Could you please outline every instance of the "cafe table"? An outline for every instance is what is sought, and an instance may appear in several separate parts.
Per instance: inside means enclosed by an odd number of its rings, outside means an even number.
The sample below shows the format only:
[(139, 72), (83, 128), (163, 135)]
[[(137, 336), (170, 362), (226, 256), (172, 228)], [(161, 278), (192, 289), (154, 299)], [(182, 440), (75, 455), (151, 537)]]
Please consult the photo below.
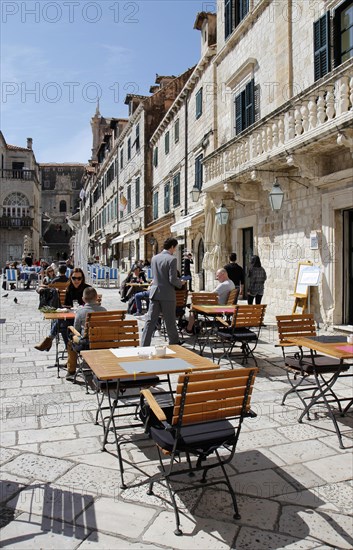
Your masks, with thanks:
[[(58, 310), (53, 312), (44, 312), (44, 319), (52, 321), (69, 321), (69, 320), (73, 321), (75, 317), (75, 312), (72, 310), (68, 310), (62, 311)], [(60, 369), (65, 367), (61, 367), (59, 359), (59, 351), (60, 331), (58, 330), (56, 334), (55, 341), (56, 354), (54, 368), (57, 368), (57, 377), (59, 378)]]
[[(309, 402), (298, 420), (300, 423), (304, 417), (317, 402), (322, 399), (328, 411), (330, 417), (333, 422), (339, 442), (340, 448), (344, 448), (341, 433), (337, 421), (327, 398), (327, 394), (331, 393), (334, 397), (340, 408), (340, 415), (343, 416), (353, 404), (353, 397), (338, 398), (333, 392), (334, 386), (339, 379), (347, 376), (352, 377), (352, 373), (347, 373), (347, 363), (353, 366), (353, 345), (335, 336), (318, 336), (316, 337), (296, 337), (288, 338), (288, 341), (294, 344), (300, 348), (306, 348), (310, 350), (313, 372), (317, 384), (317, 388), (313, 393)], [(331, 378), (327, 380), (316, 372), (315, 353), (323, 354), (339, 360), (337, 368), (332, 374)], [(341, 402), (349, 401), (343, 410), (341, 407)]]
[[(219, 366), (208, 359), (200, 356), (193, 352), (178, 345), (168, 345), (166, 349), (166, 354), (163, 358), (149, 355), (155, 351), (155, 346), (146, 347), (105, 349), (81, 351), (81, 356), (90, 368), (99, 382), (104, 383), (109, 405), (109, 416), (107, 422), (103, 422), (104, 437), (102, 450), (104, 451), (110, 429), (113, 431), (120, 461), (119, 443), (117, 434), (117, 430), (127, 426), (122, 425), (117, 427), (114, 418), (117, 408), (119, 408), (118, 401), (123, 402), (124, 398), (119, 389), (120, 385), (125, 379), (136, 380), (141, 376), (152, 375), (166, 375), (169, 387), (171, 391), (170, 375), (196, 371), (219, 369)], [(97, 394), (98, 409), (102, 406)], [(134, 406), (136, 411), (136, 405), (127, 404), (126, 408)], [(137, 396), (126, 396), (127, 401), (133, 397)], [(124, 414), (120, 416), (130, 416)]]
[[(196, 334), (194, 347), (198, 343), (200, 350), (200, 354), (202, 354), (205, 348), (209, 343), (213, 332), (217, 324), (217, 317), (224, 316), (233, 316), (237, 305), (210, 305), (196, 304), (191, 306), (191, 311), (195, 314), (195, 318), (199, 314), (203, 315), (206, 319), (206, 324), (205, 329), (200, 334)], [(207, 320), (209, 325), (207, 329)]]

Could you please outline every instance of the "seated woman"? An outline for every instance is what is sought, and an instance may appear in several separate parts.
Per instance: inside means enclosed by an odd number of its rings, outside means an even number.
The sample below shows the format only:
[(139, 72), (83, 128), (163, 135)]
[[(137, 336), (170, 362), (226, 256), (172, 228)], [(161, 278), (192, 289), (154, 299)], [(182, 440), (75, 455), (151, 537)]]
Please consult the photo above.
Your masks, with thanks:
[(134, 294), (133, 287), (129, 286), (129, 283), (146, 283), (146, 277), (144, 272), (139, 265), (134, 265), (129, 273), (127, 277), (123, 282), (120, 289), (121, 297), (121, 301), (126, 302)]
[[(69, 286), (66, 291), (64, 302), (64, 306), (72, 307), (74, 301), (78, 301), (79, 305), (84, 305), (83, 298), (83, 291), (91, 285), (85, 284), (85, 275), (81, 268), (74, 268), (73, 272), (71, 273)], [(33, 347), (40, 351), (49, 351), (52, 346), (53, 341), (60, 330), (66, 346), (68, 341), (67, 331), (68, 321), (60, 321), (60, 324), (57, 320), (52, 323), (50, 334), (39, 344)]]

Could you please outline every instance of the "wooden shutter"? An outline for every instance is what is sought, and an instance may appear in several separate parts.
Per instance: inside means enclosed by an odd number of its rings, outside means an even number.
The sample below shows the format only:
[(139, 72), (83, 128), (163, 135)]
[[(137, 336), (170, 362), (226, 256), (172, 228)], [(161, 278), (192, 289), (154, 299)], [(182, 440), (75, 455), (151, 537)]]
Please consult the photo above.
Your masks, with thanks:
[(330, 14), (328, 12), (318, 20), (314, 22), (313, 26), (314, 42), (314, 81), (318, 80), (330, 71)]
[(245, 92), (245, 127), (247, 128), (254, 123), (255, 119), (255, 105), (254, 82), (254, 78), (246, 85)]
[(233, 29), (233, 0), (225, 0), (224, 7), (225, 32), (225, 38), (226, 38), (232, 33)]
[(242, 98), (243, 92), (241, 93), (235, 97), (235, 131), (237, 136), (243, 129), (243, 122), (244, 118), (243, 113), (243, 102)]

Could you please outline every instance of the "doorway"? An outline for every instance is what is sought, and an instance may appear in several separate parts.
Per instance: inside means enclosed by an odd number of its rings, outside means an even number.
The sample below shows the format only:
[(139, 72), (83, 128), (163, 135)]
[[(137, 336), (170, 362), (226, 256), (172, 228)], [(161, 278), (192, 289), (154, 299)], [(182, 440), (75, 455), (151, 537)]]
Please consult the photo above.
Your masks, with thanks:
[(247, 274), (251, 258), (253, 254), (253, 227), (242, 228), (242, 265), (244, 270), (245, 276), (244, 295), (247, 296), (247, 278), (246, 274)]
[(343, 323), (346, 324), (353, 325), (353, 209), (343, 211), (343, 279), (342, 283), (343, 293)]

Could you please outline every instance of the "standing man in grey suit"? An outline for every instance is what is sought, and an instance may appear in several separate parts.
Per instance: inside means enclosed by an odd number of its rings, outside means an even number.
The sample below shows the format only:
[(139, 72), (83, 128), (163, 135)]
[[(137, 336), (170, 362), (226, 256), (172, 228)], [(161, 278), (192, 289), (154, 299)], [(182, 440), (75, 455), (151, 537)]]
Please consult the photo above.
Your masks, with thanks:
[(178, 245), (178, 241), (174, 238), (170, 237), (164, 243), (162, 252), (154, 256), (151, 263), (153, 281), (150, 288), (150, 305), (147, 320), (142, 335), (141, 346), (150, 346), (152, 335), (161, 312), (163, 315), (169, 340), (169, 344), (179, 344), (179, 338), (176, 326), (176, 296), (175, 289), (182, 287), (184, 283), (177, 275), (177, 259), (174, 255)]

